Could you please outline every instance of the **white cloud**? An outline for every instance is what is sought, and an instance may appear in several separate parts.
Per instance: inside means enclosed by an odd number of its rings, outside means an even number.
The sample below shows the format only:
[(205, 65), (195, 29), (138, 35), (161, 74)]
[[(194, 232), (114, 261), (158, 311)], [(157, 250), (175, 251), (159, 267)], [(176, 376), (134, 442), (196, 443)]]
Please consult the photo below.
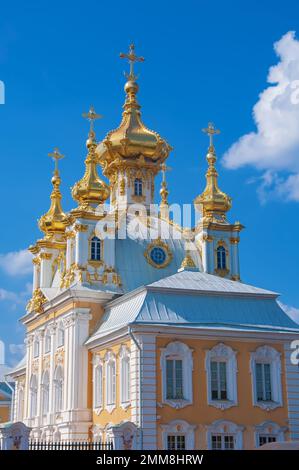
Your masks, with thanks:
[(0, 266), (5, 273), (11, 276), (18, 276), (27, 275), (32, 272), (32, 257), (31, 253), (27, 250), (21, 250), (16, 252), (11, 252), (4, 254), (0, 254)]
[(278, 302), (281, 307), (295, 322), (299, 323), (299, 308), (294, 307), (284, 304), (280, 302)]
[(10, 301), (18, 303), (19, 299), (19, 297), (15, 292), (9, 291), (5, 289), (0, 288), (0, 301)]
[(13, 344), (9, 344), (9, 350), (12, 355), (23, 356), (24, 356), (25, 352), (25, 344), (15, 344), (11, 343)]
[(295, 33), (290, 31), (274, 44), (274, 49), (280, 61), (270, 68), (267, 79), (269, 86), (259, 95), (259, 99), (253, 109), (253, 118), (257, 128), (256, 132), (252, 132), (244, 135), (230, 147), (223, 157), (223, 162), (226, 167), (234, 169), (247, 165), (253, 166), (257, 169), (263, 171), (259, 192), (260, 198), (264, 200), (269, 197), (281, 197), (286, 200), (299, 201), (299, 41), (295, 39)]

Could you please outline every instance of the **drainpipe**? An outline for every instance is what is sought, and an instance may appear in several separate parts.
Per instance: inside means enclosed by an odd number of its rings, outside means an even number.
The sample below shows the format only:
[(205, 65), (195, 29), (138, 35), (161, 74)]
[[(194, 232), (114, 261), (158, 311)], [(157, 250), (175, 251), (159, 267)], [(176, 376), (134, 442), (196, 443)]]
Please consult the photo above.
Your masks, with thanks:
[(15, 405), (14, 401), (15, 397), (15, 391), (14, 389), (9, 383), (6, 379), (5, 377), (4, 380), (5, 383), (9, 388), (12, 392), (11, 404), (10, 417), (10, 421), (13, 422), (14, 420), (14, 411)]
[(129, 326), (129, 334), (134, 343), (135, 344), (139, 351), (139, 420), (138, 418), (140, 433), (140, 443), (141, 451), (143, 448), (143, 419), (142, 398), (142, 378), (141, 374), (143, 361), (143, 352), (141, 347), (133, 333), (132, 330), (131, 326)]

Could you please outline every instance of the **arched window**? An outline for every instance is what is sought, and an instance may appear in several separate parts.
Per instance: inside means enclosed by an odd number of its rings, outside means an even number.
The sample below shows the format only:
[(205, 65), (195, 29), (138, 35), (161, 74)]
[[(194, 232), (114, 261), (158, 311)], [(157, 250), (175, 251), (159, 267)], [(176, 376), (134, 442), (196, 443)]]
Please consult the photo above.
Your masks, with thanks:
[(120, 388), (121, 404), (124, 408), (130, 404), (130, 353), (126, 347), (122, 345), (120, 352)]
[(94, 408), (101, 408), (103, 404), (103, 367), (101, 363), (98, 363), (94, 368)]
[(162, 350), (161, 357), (162, 379), (163, 401), (164, 402), (176, 408), (181, 408), (192, 403), (192, 373), (193, 365), (192, 352), (186, 344), (176, 341), (175, 342), (169, 343), (166, 348)]
[(31, 377), (30, 382), (30, 417), (33, 418), (37, 415), (37, 378), (35, 374), (34, 373)]
[(51, 337), (49, 333), (47, 332), (45, 336), (45, 353), (49, 353), (51, 349)]
[(94, 236), (91, 240), (91, 248), (90, 246), (91, 251), (90, 255), (90, 259), (96, 261), (100, 261), (101, 259), (101, 241), (98, 237)]
[(24, 416), (24, 390), (23, 386), (18, 384), (18, 404), (17, 419), (18, 421), (22, 421)]
[(63, 407), (63, 391), (64, 385), (63, 374), (63, 370), (61, 366), (58, 366), (55, 371), (54, 378), (54, 406), (55, 412), (57, 412), (62, 411)]
[(219, 269), (223, 270), (227, 268), (226, 255), (226, 251), (224, 246), (218, 246), (217, 251), (217, 269)]
[(110, 351), (106, 356), (106, 407), (108, 411), (112, 411), (114, 408), (116, 404), (116, 364), (115, 357)]
[(64, 344), (64, 331), (63, 326), (64, 325), (60, 324), (57, 331), (57, 347), (62, 347)]
[(140, 178), (136, 178), (134, 181), (134, 195), (137, 196), (142, 196), (143, 190), (142, 179)]
[(49, 412), (49, 375), (48, 371), (45, 371), (42, 378), (42, 414), (45, 415)]

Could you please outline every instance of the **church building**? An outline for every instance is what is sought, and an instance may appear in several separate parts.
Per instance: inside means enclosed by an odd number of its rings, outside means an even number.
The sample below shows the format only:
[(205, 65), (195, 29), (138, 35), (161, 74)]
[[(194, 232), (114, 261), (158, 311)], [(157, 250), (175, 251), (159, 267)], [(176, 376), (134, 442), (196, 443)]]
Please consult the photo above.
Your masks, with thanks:
[[(228, 219), (232, 199), (219, 188), (214, 137), (219, 131), (210, 123), (205, 130), (209, 138), (206, 174), (202, 176), (203, 191), (195, 197), (192, 207), (196, 213), (196, 223), (190, 228), (178, 222), (168, 201), (168, 189), (166, 179), (167, 159), (172, 149), (167, 141), (143, 123), (137, 95), (139, 87), (134, 69), (135, 63), (143, 61), (131, 45), (128, 54), (121, 54), (129, 63), (121, 123), (100, 141), (96, 139), (94, 123), (99, 116), (92, 107), (84, 116), (90, 123), (82, 178), (72, 186), (73, 208), (68, 214), (63, 210), (59, 161), (62, 156), (57, 148), (50, 154), (55, 161), (50, 208), (38, 221), (42, 236), (29, 249), (33, 256), (33, 293), (21, 320), (26, 329), (26, 357), (11, 373), (15, 381), (14, 420), (23, 422), (32, 429), (31, 438), (38, 441), (91, 441), (112, 442), (115, 449), (253, 449), (269, 442), (299, 439), (299, 368), (291, 362), (291, 342), (299, 337), (299, 326), (288, 317), (277, 302), (278, 294), (240, 282), (239, 246), (242, 223)], [(161, 181), (160, 200), (155, 204), (156, 181)]]

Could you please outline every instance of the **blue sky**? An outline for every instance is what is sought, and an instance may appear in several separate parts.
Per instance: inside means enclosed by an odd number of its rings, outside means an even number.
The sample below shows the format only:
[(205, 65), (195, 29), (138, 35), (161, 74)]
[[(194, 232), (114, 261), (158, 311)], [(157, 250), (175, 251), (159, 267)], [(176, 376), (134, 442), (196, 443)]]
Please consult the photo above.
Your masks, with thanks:
[[(189, 203), (203, 190), (207, 141), (201, 130), (211, 119), (222, 131), (216, 143), (221, 187), (233, 197), (232, 220), (240, 220), (245, 226), (240, 246), (242, 280), (282, 293), (281, 301), (290, 307), (299, 319), (298, 279), (299, 183), (299, 144), (296, 131), (299, 127), (299, 104), (289, 104), (286, 98), (290, 85), (299, 75), (299, 58), (297, 37), (286, 32), (299, 30), (299, 7), (297, 2), (253, 1), (191, 1), (112, 2), (84, 1), (60, 2), (54, 0), (5, 3), (1, 5), (0, 26), (0, 79), (6, 84), (5, 104), (0, 106), (0, 133), (2, 222), (0, 256), (0, 336), (10, 347), (8, 358), (11, 364), (20, 357), (23, 331), (17, 320), (22, 316), (31, 281), (25, 249), (40, 236), (36, 222), (37, 218), (48, 209), (52, 166), (47, 154), (56, 145), (67, 157), (61, 164), (63, 183), (63, 206), (67, 211), (74, 206), (68, 189), (82, 176), (87, 125), (80, 115), (92, 104), (105, 117), (96, 126), (98, 140), (119, 123), (123, 101), (124, 70), (128, 67), (118, 58), (120, 51), (126, 52), (131, 41), (136, 43), (136, 52), (144, 56), (146, 61), (138, 67), (140, 88), (139, 98), (145, 123), (165, 137), (174, 148), (168, 162), (172, 169), (168, 176), (171, 202)], [(283, 98), (259, 94), (276, 84), (267, 83), (269, 68), (281, 64), (273, 73), (272, 82), (281, 81), (278, 91)], [(252, 132), (256, 134), (240, 142), (239, 138)], [(260, 103), (254, 115), (253, 106)], [(275, 52), (274, 44), (281, 40)]]

